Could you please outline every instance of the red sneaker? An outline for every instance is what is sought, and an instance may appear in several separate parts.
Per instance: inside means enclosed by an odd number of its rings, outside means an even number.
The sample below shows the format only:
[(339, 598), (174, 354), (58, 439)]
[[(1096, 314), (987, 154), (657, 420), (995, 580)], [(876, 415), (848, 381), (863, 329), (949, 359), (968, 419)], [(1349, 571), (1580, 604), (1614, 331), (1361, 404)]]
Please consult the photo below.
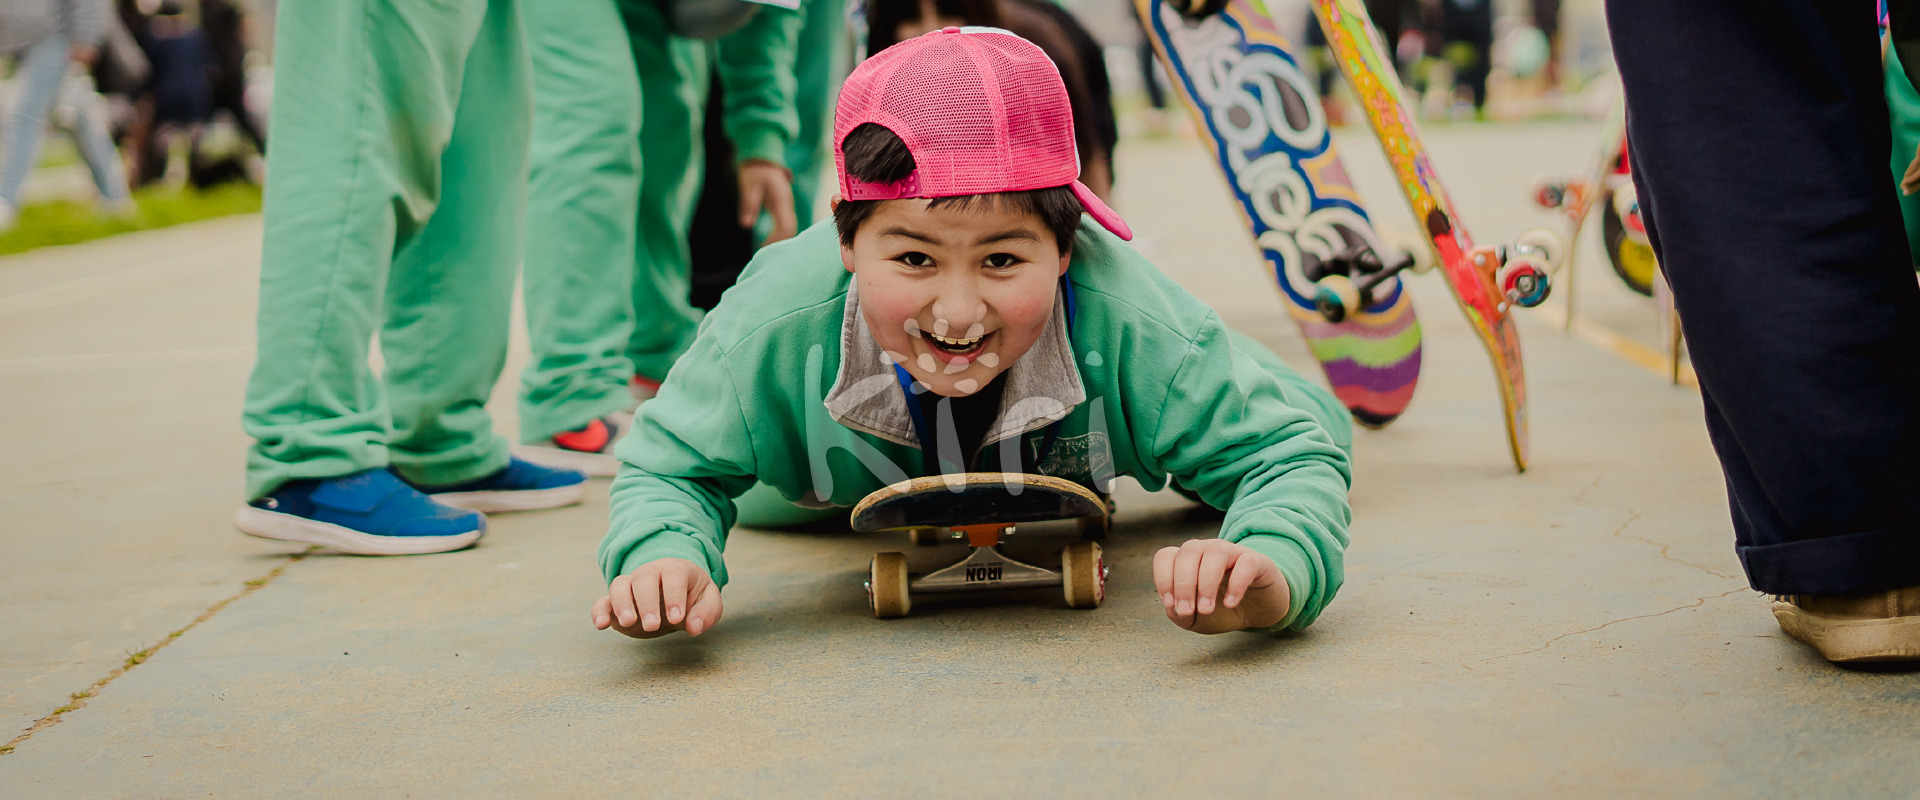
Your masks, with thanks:
[(590, 476), (611, 477), (617, 472), (619, 462), (612, 453), (620, 438), (631, 425), (631, 416), (626, 414), (614, 414), (593, 420), (581, 428), (557, 434), (543, 442), (528, 444), (515, 448), (516, 454), (529, 461), (545, 466), (580, 470)]
[(631, 393), (636, 401), (643, 401), (651, 399), (657, 395), (662, 383), (636, 374), (630, 381), (629, 388)]

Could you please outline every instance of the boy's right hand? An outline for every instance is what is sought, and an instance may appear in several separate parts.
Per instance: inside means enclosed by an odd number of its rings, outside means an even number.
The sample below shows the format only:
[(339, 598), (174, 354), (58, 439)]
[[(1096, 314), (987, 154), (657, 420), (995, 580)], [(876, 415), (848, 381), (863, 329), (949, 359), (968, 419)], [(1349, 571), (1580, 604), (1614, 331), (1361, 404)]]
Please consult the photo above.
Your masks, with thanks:
[(628, 636), (643, 639), (659, 637), (683, 629), (691, 636), (697, 636), (713, 627), (722, 616), (721, 591), (703, 567), (685, 559), (665, 558), (642, 565), (631, 574), (618, 577), (611, 582), (607, 596), (596, 599), (591, 616), (594, 627), (602, 631), (610, 627)]

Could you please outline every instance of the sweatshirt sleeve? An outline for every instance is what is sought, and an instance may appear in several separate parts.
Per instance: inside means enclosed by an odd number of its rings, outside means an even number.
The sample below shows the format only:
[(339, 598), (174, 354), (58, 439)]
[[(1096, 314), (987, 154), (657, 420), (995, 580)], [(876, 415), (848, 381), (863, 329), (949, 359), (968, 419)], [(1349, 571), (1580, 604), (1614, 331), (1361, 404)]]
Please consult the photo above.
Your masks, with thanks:
[(97, 45), (103, 40), (109, 12), (109, 0), (60, 0), (60, 30), (71, 46)]
[(1287, 580), (1292, 597), (1288, 616), (1269, 630), (1300, 629), (1312, 624), (1340, 587), (1344, 579), (1343, 554), (1348, 541), (1350, 469), (1348, 456), (1309, 412), (1286, 403), (1278, 379), (1231, 346), (1225, 325), (1211, 312), (1177, 369), (1160, 410), (1158, 425), (1148, 439), (1154, 455), (1174, 480), (1212, 506), (1226, 510), (1219, 537), (1247, 546), (1271, 558)]
[(632, 429), (615, 448), (622, 465), (611, 489), (610, 527), (600, 547), (599, 563), (608, 582), (658, 558), (679, 557), (704, 566), (716, 584), (725, 585), (727, 578), (722, 553), (736, 514), (733, 500), (754, 485), (755, 461), (739, 393), (722, 352), (704, 337), (680, 360), (658, 396), (641, 405)]
[(723, 117), (725, 132), (735, 146), (736, 162), (759, 160), (785, 166), (785, 147), (798, 134), (799, 120), (795, 105), (796, 81), (795, 72), (801, 12), (763, 5), (744, 27), (716, 41), (717, 66), (724, 89)]

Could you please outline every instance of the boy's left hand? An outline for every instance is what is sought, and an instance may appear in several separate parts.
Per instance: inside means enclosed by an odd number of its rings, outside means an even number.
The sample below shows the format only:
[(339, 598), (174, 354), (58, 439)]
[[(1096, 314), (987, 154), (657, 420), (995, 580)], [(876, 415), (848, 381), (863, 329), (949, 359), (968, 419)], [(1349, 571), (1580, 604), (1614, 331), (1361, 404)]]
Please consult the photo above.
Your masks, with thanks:
[(1220, 539), (1194, 539), (1176, 547), (1165, 547), (1156, 553), (1153, 564), (1155, 584), (1169, 620), (1183, 629), (1205, 634), (1269, 627), (1284, 619), (1290, 607), (1290, 591), (1287, 583), (1272, 560), (1248, 547)]

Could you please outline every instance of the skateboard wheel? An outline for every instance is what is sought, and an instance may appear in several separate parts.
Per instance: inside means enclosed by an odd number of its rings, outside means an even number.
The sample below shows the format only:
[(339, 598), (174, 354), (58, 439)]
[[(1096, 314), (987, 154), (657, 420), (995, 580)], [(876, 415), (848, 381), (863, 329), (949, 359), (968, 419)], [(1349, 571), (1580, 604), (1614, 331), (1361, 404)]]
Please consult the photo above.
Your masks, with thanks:
[(1062, 565), (1063, 593), (1069, 608), (1084, 609), (1096, 608), (1103, 602), (1106, 573), (1101, 547), (1095, 542), (1079, 542), (1068, 546), (1062, 552)]
[(1556, 209), (1565, 204), (1567, 197), (1567, 185), (1563, 182), (1544, 182), (1536, 189), (1535, 203), (1545, 209)]
[(1559, 236), (1551, 231), (1536, 228), (1522, 232), (1515, 240), (1515, 246), (1522, 254), (1536, 257), (1547, 265), (1550, 270), (1559, 266), (1565, 254), (1565, 249)]
[(870, 565), (870, 575), (867, 588), (871, 608), (876, 618), (886, 619), (906, 616), (911, 609), (908, 566), (904, 554), (897, 552), (884, 552), (875, 554)]
[(933, 527), (918, 527), (909, 529), (910, 540), (916, 546), (922, 547), (939, 545), (948, 537), (944, 529)]
[(1332, 275), (1318, 283), (1314, 302), (1316, 310), (1329, 322), (1338, 323), (1348, 318), (1351, 314), (1364, 308), (1361, 292), (1349, 277), (1338, 275)]
[(1544, 263), (1531, 256), (1523, 256), (1510, 260), (1506, 265), (1500, 282), (1508, 300), (1521, 307), (1533, 307), (1543, 303), (1549, 292), (1549, 282)]

